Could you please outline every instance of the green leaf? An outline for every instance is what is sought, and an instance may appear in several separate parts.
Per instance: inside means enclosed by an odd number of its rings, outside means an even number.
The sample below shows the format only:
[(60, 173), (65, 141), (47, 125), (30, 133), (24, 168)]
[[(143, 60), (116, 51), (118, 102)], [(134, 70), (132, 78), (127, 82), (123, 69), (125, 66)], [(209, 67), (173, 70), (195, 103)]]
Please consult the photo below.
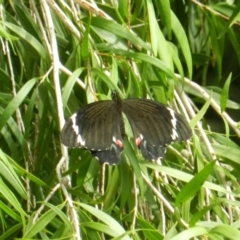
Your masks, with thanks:
[(91, 72), (96, 74), (96, 76), (97, 76), (106, 83), (108, 87), (112, 90), (117, 90), (119, 93), (122, 98), (123, 96), (120, 89), (119, 88), (115, 82), (111, 80), (111, 78), (107, 76), (104, 72), (99, 69), (95, 68), (94, 68), (90, 70), (93, 71)]
[(175, 35), (178, 40), (178, 43), (180, 46), (185, 59), (188, 71), (188, 75), (190, 79), (192, 76), (192, 60), (190, 48), (186, 34), (186, 33), (183, 28), (173, 11), (171, 11), (171, 16), (172, 28)]
[[(212, 96), (212, 97), (216, 102), (216, 103), (220, 105), (220, 102), (222, 89), (221, 89), (214, 87), (209, 88), (211, 89), (205, 88), (202, 89), (208, 93), (208, 94)], [(200, 92), (195, 90), (195, 89), (190, 86), (186, 85), (184, 85), (184, 90), (190, 94), (191, 94), (198, 97), (198, 98), (203, 99), (203, 98)], [(232, 101), (228, 99), (227, 102), (227, 108), (234, 109), (240, 109), (240, 104), (239, 104), (236, 102)], [(204, 102), (206, 101), (204, 100), (203, 100)]]
[[(154, 170), (168, 175), (174, 178), (185, 182), (189, 182), (194, 176), (188, 173), (172, 168), (164, 166), (161, 166), (154, 164), (146, 162), (142, 163), (142, 165), (143, 165)], [(205, 182), (203, 186), (210, 189), (224, 193), (231, 193), (219, 185), (209, 182)]]
[(137, 156), (136, 158), (136, 153), (132, 147), (128, 139), (124, 139), (124, 147), (125, 151), (123, 152), (127, 155), (126, 156), (130, 162), (132, 167), (133, 167), (135, 176), (137, 180), (140, 192), (140, 195), (143, 197), (145, 190), (144, 183), (141, 174), (141, 168)]
[(192, 129), (196, 126), (199, 121), (201, 121), (201, 120), (204, 116), (209, 107), (209, 106), (211, 102), (211, 96), (205, 103), (203, 107), (202, 107), (200, 111), (198, 111), (197, 115), (192, 119), (191, 120), (189, 124), (190, 125)]
[(4, 195), (5, 200), (7, 200), (9, 204), (11, 204), (18, 213), (20, 213), (21, 216), (24, 223), (23, 217), (26, 217), (27, 215), (21, 205), (14, 193), (14, 192), (11, 191), (8, 187), (2, 180), (1, 178), (0, 181), (0, 193), (1, 193), (3, 197)]
[(0, 174), (5, 180), (9, 182), (10, 185), (20, 194), (23, 199), (27, 199), (27, 194), (25, 188), (16, 173), (14, 167), (14, 165), (11, 165), (4, 153), (3, 153), (1, 149), (0, 150)]
[(203, 217), (204, 217), (205, 214), (207, 214), (207, 212), (213, 209), (216, 205), (220, 204), (220, 202), (217, 202), (213, 204), (203, 208), (199, 211), (198, 211), (192, 216), (190, 221), (189, 224), (192, 227), (194, 227), (199, 220)]
[(129, 30), (117, 23), (113, 21), (98, 17), (92, 17), (91, 23), (92, 25), (101, 29), (103, 29), (112, 33), (120, 37), (130, 41), (135, 45), (139, 45), (139, 47), (143, 47), (145, 49), (149, 50), (149, 46), (137, 36), (129, 31)]
[(16, 224), (11, 227), (0, 236), (0, 240), (11, 239), (13, 235), (17, 235), (19, 232), (20, 231), (21, 231), (23, 227), (22, 223), (17, 223), (19, 224)]
[(222, 31), (219, 29), (222, 29), (222, 25), (220, 21), (216, 21), (216, 17), (206, 12), (205, 13), (209, 23), (209, 32), (211, 39), (211, 47), (213, 48), (215, 64), (217, 76), (216, 77), (217, 81), (219, 81), (221, 77), (222, 73), (223, 59), (222, 55), (223, 49), (224, 39), (222, 38), (219, 39), (217, 35), (219, 31)]
[(23, 233), (23, 238), (32, 238), (38, 234), (40, 232), (53, 220), (56, 215), (56, 214), (53, 210), (49, 210), (40, 217), (35, 223), (31, 223), (31, 221), (28, 222), (29, 226), (26, 227), (28, 228), (24, 230)]
[(229, 96), (229, 91), (232, 75), (232, 73), (230, 73), (223, 87), (223, 88), (220, 101), (221, 112), (225, 111), (227, 104), (227, 103)]
[(217, 155), (223, 157), (239, 164), (240, 164), (240, 157), (239, 159), (240, 153), (240, 148), (236, 148), (226, 145), (215, 143), (213, 143), (212, 146)]
[(88, 60), (89, 56), (89, 32), (90, 28), (91, 18), (89, 18), (89, 20), (85, 30), (84, 33), (82, 40), (81, 53), (83, 60)]
[(25, 85), (21, 88), (15, 97), (13, 98), (5, 109), (0, 118), (0, 130), (1, 130), (8, 120), (25, 99), (26, 97), (32, 89), (33, 87), (39, 79), (38, 78), (34, 78), (34, 79), (27, 81)]
[(85, 228), (95, 229), (96, 230), (102, 233), (104, 233), (112, 237), (114, 237), (118, 236), (118, 233), (114, 231), (115, 230), (111, 227), (107, 225), (100, 223), (94, 222), (90, 222), (86, 223), (86, 222), (82, 224)]
[(237, 229), (231, 226), (227, 225), (222, 225), (218, 226), (214, 228), (209, 232), (215, 234), (221, 234), (219, 235), (227, 238), (227, 239), (234, 240), (239, 240), (240, 238), (240, 231)]
[(169, 39), (170, 37), (171, 39), (171, 24), (172, 26), (171, 19), (171, 8), (170, 1), (168, 0), (163, 0), (159, 1), (156, 1), (153, 3), (157, 5), (157, 8), (160, 12), (161, 17), (161, 21), (162, 21), (164, 26), (166, 26)]
[(119, 173), (118, 168), (114, 167), (110, 170), (112, 171), (109, 170), (109, 179), (106, 190), (104, 196), (104, 209), (107, 213), (108, 212), (115, 206), (115, 198), (118, 191), (119, 183)]
[(33, 47), (36, 51), (43, 59), (48, 60), (49, 57), (47, 52), (45, 48), (42, 45), (34, 36), (29, 34), (26, 30), (14, 24), (6, 22), (4, 22), (4, 25), (10, 29), (18, 36), (23, 39)]
[(173, 64), (171, 56), (172, 55), (168, 53), (168, 44), (164, 36), (159, 27), (155, 13), (155, 10), (153, 2), (150, 0), (148, 0), (147, 3), (148, 11), (149, 23), (151, 38), (151, 45), (153, 53), (153, 55), (157, 57), (159, 54), (160, 59), (171, 69), (173, 70)]
[(212, 161), (205, 167), (193, 177), (193, 179), (183, 187), (177, 196), (175, 202), (175, 207), (178, 207), (184, 203), (189, 199), (193, 197), (200, 189), (209, 176), (213, 169), (215, 164), (215, 161)]
[[(230, 17), (226, 22), (226, 26), (225, 27), (219, 35), (219, 38), (223, 37), (224, 35), (234, 23), (238, 22), (239, 20), (240, 3), (239, 1), (237, 1), (235, 6), (234, 7), (233, 11)], [(221, 12), (224, 12), (226, 8), (227, 11), (229, 7), (229, 5), (228, 4), (222, 3), (223, 4), (219, 3), (221, 4), (217, 4), (214, 6), (213, 7)]]
[(207, 230), (205, 228), (201, 227), (195, 227), (182, 231), (180, 231), (182, 232), (178, 234), (174, 237), (170, 239), (172, 240), (188, 240), (193, 238), (196, 237), (208, 234)]
[(81, 73), (86, 69), (84, 68), (79, 68), (75, 70), (70, 76), (67, 80), (65, 85), (64, 86), (62, 94), (63, 104), (63, 106), (66, 106), (68, 100), (74, 86), (77, 80), (77, 79)]
[(146, 239), (159, 239), (159, 240), (163, 239), (163, 237), (160, 233), (158, 229), (154, 228), (154, 226), (150, 222), (143, 218), (139, 216), (137, 220), (138, 220), (138, 222), (141, 227), (143, 233)]
[(145, 62), (150, 64), (156, 67), (164, 72), (167, 76), (176, 80), (177, 80), (176, 76), (175, 75), (171, 69), (162, 61), (157, 58), (150, 56), (146, 54), (133, 52), (120, 50), (113, 50), (114, 53), (122, 55), (126, 57), (135, 59), (137, 62), (137, 60)]
[(53, 206), (52, 204), (46, 203), (45, 203), (47, 206), (51, 208), (51, 209), (46, 212), (39, 217), (40, 218), (35, 221), (37, 222), (31, 222), (33, 221), (32, 219), (28, 222), (28, 226), (24, 229), (23, 233), (23, 237), (26, 238), (34, 238), (35, 235), (44, 230), (47, 225), (52, 222), (52, 221), (55, 217), (57, 215), (63, 220), (65, 224), (64, 226), (68, 228), (68, 230), (72, 230), (72, 226), (68, 220), (65, 214), (63, 214), (62, 209), (63, 208), (65, 204), (64, 203), (57, 207)]
[(8, 41), (10, 42), (20, 39), (10, 34), (6, 29), (7, 28), (4, 28), (1, 24), (0, 27), (0, 36), (4, 38)]
[[(125, 235), (126, 233), (126, 232), (123, 228), (117, 221), (107, 214), (100, 210), (86, 204), (82, 203), (76, 203), (80, 206), (86, 210), (97, 218), (103, 222), (108, 226), (111, 227), (112, 235), (113, 233), (115, 237), (117, 237), (121, 235)], [(123, 240), (130, 240), (130, 237), (127, 235), (122, 237)]]

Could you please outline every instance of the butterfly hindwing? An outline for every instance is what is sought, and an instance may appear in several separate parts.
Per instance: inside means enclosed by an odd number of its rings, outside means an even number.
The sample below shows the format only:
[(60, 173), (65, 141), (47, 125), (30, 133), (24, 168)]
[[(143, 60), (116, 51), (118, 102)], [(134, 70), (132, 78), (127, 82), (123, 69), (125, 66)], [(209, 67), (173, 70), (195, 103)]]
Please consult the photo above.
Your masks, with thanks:
[(148, 160), (156, 159), (161, 158), (163, 158), (165, 154), (166, 148), (165, 146), (153, 146), (149, 144), (146, 140), (147, 139), (143, 139), (138, 146), (138, 148), (141, 152), (144, 158)]
[(91, 151), (92, 156), (98, 159), (100, 164), (107, 163), (111, 165), (114, 164), (118, 164), (120, 161), (120, 155), (123, 149), (123, 148), (119, 146), (115, 143), (113, 142), (110, 148), (111, 149), (99, 151)]

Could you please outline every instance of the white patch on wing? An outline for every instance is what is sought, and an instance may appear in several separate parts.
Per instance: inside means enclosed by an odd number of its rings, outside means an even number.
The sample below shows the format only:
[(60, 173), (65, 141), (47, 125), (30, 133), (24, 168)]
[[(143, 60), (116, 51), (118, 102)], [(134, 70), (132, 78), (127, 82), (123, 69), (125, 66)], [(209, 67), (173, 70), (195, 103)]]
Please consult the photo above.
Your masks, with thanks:
[(77, 136), (79, 133), (79, 128), (76, 123), (77, 113), (73, 114), (71, 117), (72, 123), (72, 127), (74, 131), (76, 134)]
[(77, 140), (78, 144), (79, 142), (81, 146), (85, 146), (85, 140), (82, 139), (81, 135), (78, 134)]
[(176, 129), (177, 127), (177, 120), (175, 116), (175, 112), (170, 108), (168, 108), (169, 111), (172, 118), (171, 117), (172, 128), (172, 132), (171, 134), (172, 140), (176, 140), (178, 138), (178, 134)]
[(77, 136), (77, 141), (81, 146), (85, 146), (85, 141), (79, 133), (79, 128), (77, 124), (76, 125), (77, 113), (73, 114), (71, 117), (72, 123), (72, 127), (74, 131)]

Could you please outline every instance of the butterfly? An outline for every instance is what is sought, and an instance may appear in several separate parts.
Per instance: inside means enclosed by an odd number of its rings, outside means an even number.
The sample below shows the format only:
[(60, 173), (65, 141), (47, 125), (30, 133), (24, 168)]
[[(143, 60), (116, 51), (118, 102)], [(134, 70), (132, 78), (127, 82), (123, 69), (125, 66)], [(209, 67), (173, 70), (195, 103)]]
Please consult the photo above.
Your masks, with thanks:
[(124, 123), (122, 114), (124, 113), (131, 126), (134, 137), (135, 144), (141, 152), (144, 158), (148, 160), (156, 160), (165, 156), (166, 145), (176, 141), (181, 141), (189, 139), (192, 135), (192, 131), (187, 122), (183, 117), (172, 109), (158, 102), (149, 99), (133, 98), (121, 100), (117, 91), (112, 92), (112, 100), (100, 101), (86, 105), (73, 114), (63, 127), (61, 134), (61, 142), (66, 146), (72, 148), (84, 148), (90, 150), (92, 156), (98, 159), (100, 164), (106, 163), (111, 164), (119, 164), (124, 145), (123, 140), (125, 134), (124, 127)]

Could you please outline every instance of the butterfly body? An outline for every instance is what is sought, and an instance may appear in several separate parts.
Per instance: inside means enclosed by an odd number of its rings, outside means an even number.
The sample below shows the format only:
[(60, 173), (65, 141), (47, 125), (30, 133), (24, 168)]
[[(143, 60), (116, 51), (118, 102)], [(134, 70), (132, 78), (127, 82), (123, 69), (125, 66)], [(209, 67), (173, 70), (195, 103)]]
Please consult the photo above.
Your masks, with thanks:
[(150, 160), (164, 157), (165, 149), (166, 145), (174, 141), (182, 141), (190, 138), (192, 133), (188, 124), (184, 118), (169, 107), (154, 101), (146, 99), (129, 99), (121, 100), (117, 92), (113, 92), (113, 100), (101, 101), (88, 104), (76, 112), (65, 124), (62, 130), (61, 140), (64, 145), (73, 148), (80, 147), (89, 149), (94, 157), (98, 158), (101, 164), (106, 162), (110, 164), (117, 164), (120, 160), (120, 154), (123, 149), (124, 125), (122, 113), (125, 114), (131, 126), (135, 140), (135, 143), (142, 153), (144, 158)]

